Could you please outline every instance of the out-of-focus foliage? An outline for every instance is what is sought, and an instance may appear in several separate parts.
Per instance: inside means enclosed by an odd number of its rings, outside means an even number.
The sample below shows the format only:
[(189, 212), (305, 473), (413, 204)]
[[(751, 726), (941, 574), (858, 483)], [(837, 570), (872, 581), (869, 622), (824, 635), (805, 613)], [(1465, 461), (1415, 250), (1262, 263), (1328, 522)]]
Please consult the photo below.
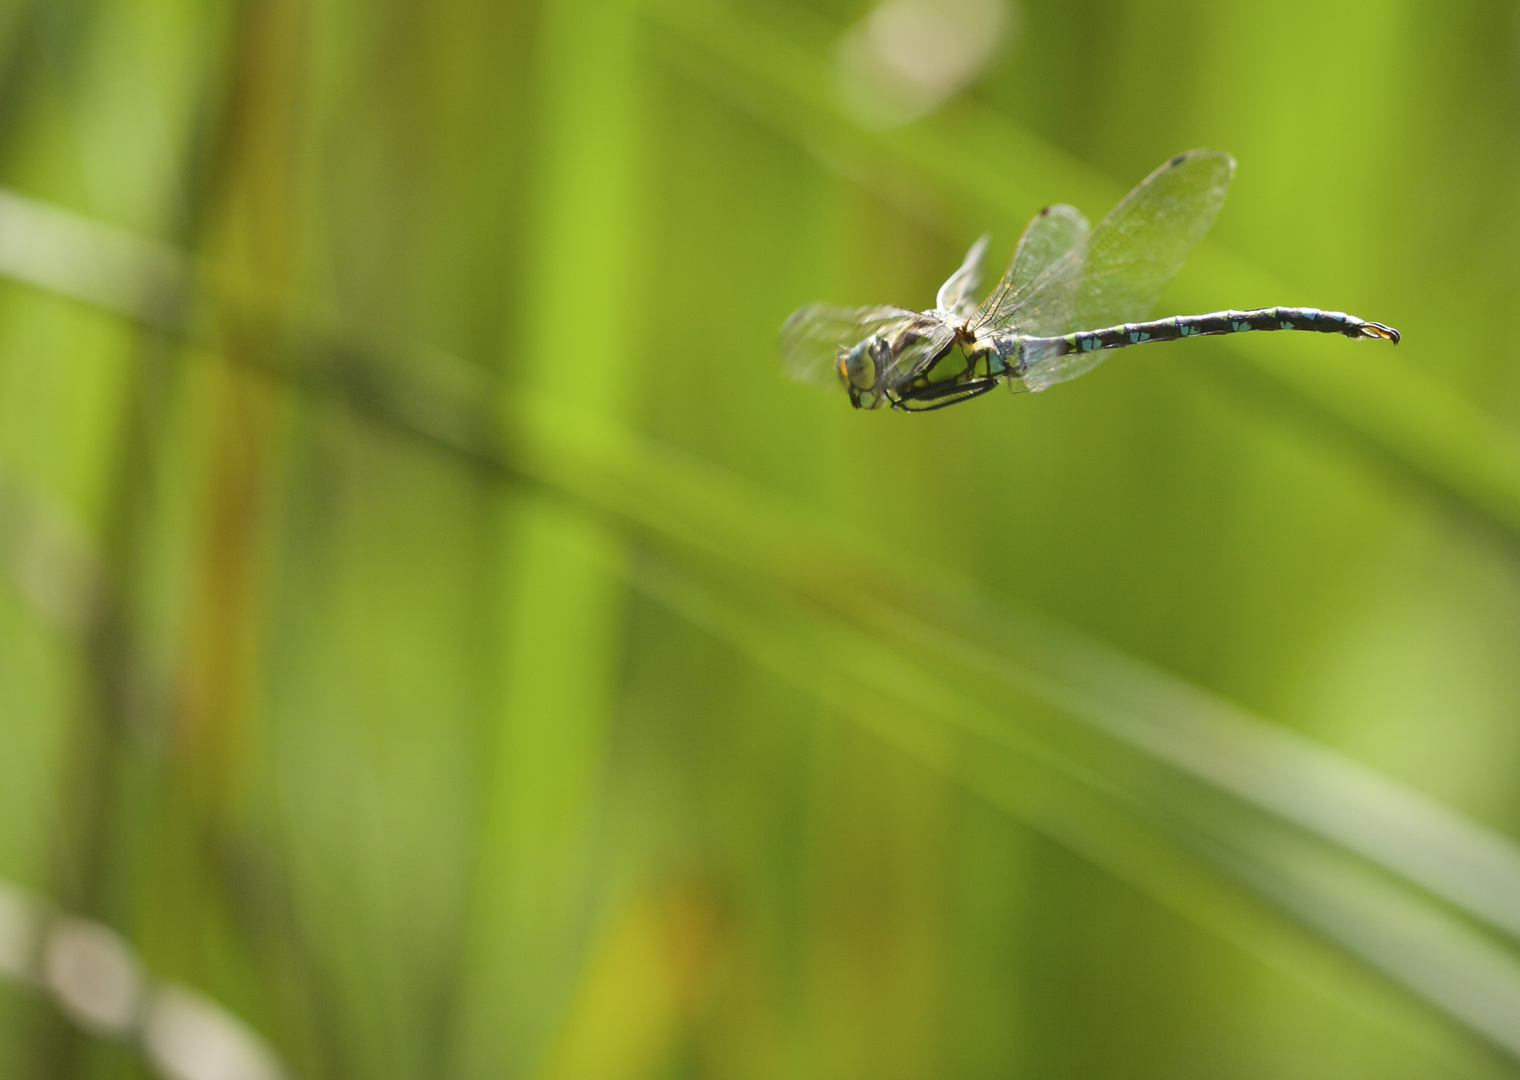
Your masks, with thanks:
[[(0, 883), (0, 948), (0, 1074), (39, 1077), (239, 1077), (222, 1048), (257, 1031), (290, 1073), (310, 1080), (1037, 1077), (1504, 1077), (1520, 1072), (1520, 363), (1507, 326), (1520, 302), (1520, 14), (1512, 3), (973, 0), (433, 0), (3, 0), (0, 40)], [(1397, 351), (1311, 334), (1245, 335), (1125, 351), (1079, 382), (1016, 400), (1000, 394), (930, 415), (866, 414), (779, 375), (775, 328), (805, 301), (926, 305), (971, 238), (990, 228), (1002, 256), (1041, 204), (1069, 200), (1094, 218), (1166, 156), (1196, 145), (1230, 150), (1240, 169), (1218, 225), (1163, 300), (1164, 314), (1287, 303), (1345, 310), (1403, 331)], [(58, 943), (83, 940), (153, 991), (111, 999)]]

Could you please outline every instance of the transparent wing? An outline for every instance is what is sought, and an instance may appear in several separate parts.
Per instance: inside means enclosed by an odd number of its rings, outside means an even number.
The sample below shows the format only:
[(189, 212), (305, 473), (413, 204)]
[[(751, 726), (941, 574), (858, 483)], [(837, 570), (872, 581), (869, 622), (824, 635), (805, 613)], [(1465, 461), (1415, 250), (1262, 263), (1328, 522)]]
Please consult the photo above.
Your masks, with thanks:
[(1223, 203), (1236, 164), (1228, 154), (1210, 150), (1193, 150), (1171, 159), (1140, 184), (1100, 222), (1089, 239), (1081, 284), (1072, 314), (1076, 322), (1065, 331), (1101, 328), (1148, 318), (1163, 291), (1212, 224)]
[[(1000, 297), (996, 289), (973, 320), (973, 329), (983, 325), (1034, 336), (1054, 336), (1144, 319), (1217, 215), (1233, 174), (1234, 162), (1226, 153), (1195, 149), (1169, 160), (1127, 195), (1089, 235), (1018, 289)], [(1102, 361), (1101, 355), (1087, 354), (1059, 365), (1070, 379)]]
[[(1002, 327), (1001, 317), (1011, 306), (1010, 302), (1022, 292), (1028, 284), (1062, 256), (1084, 244), (1088, 231), (1088, 222), (1080, 212), (1067, 204), (1054, 204), (1043, 209), (1030, 221), (1019, 241), (1007, 271), (970, 321), (974, 328), (984, 325)], [(1075, 280), (1067, 291), (1069, 296), (1075, 296)], [(1076, 262), (1073, 268), (1079, 270), (1082, 263)]]
[(780, 330), (778, 341), (779, 356), (784, 372), (794, 380), (815, 385), (833, 386), (837, 381), (836, 364), (840, 349), (852, 346), (865, 337), (878, 335), (893, 336), (923, 317), (919, 312), (890, 306), (847, 308), (825, 304), (812, 304), (799, 309), (788, 318)]
[(1026, 348), (1024, 359), (1025, 366), (1020, 378), (1023, 388), (1031, 392), (1038, 392), (1056, 384), (1074, 379), (1090, 371), (1108, 358), (1109, 353), (1105, 350), (1096, 350), (1085, 352), (1073, 352), (1056, 355), (1047, 354), (1042, 356)]
[(990, 234), (983, 234), (970, 248), (961, 266), (940, 288), (936, 297), (936, 311), (963, 316), (971, 310), (974, 303), (972, 297), (980, 282), (980, 265), (990, 238)]
[(936, 312), (913, 313), (913, 319), (902, 325), (895, 325), (882, 335), (887, 343), (888, 354), (883, 368), (882, 383), (887, 388), (892, 388), (918, 374), (937, 356), (953, 344), (956, 334), (950, 317)]

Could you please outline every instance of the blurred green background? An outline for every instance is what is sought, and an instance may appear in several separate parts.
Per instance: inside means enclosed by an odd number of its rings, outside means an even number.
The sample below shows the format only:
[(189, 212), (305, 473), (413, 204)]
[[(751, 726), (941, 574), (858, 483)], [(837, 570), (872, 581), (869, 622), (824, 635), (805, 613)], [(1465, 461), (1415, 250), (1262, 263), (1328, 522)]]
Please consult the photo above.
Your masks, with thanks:
[[(110, 926), (154, 976), (194, 988), (261, 1034), (291, 1076), (318, 1078), (1391, 1078), (1520, 1076), (1520, 435), (1520, 258), (1520, 7), (1511, 0), (885, 0), (4, 0), (0, 17), (0, 871), (17, 896)], [(1305, 333), (1243, 336), (1121, 352), (1094, 374), (1035, 397), (997, 394), (931, 415), (868, 414), (780, 376), (774, 331), (809, 300), (925, 306), (974, 236), (989, 229), (999, 265), (1040, 205), (1068, 200), (1094, 220), (1166, 157), (1197, 145), (1229, 150), (1240, 167), (1217, 226), (1166, 295), (1162, 315), (1291, 303), (1347, 311), (1400, 328), (1398, 350)], [(47, 944), (13, 927), (0, 998), (0, 1074), (252, 1080), (193, 1052), (174, 1059), (135, 1017), (91, 1029)]]

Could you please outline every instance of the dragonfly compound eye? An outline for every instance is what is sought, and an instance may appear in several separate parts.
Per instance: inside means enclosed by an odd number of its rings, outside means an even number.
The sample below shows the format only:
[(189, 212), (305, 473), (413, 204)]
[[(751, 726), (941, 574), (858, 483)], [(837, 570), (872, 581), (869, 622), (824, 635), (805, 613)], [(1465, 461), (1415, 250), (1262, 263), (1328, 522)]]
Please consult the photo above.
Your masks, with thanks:
[(842, 364), (843, 373), (851, 386), (861, 390), (868, 390), (875, 386), (877, 379), (877, 362), (874, 355), (876, 342), (881, 339), (871, 338), (856, 344), (845, 357)]

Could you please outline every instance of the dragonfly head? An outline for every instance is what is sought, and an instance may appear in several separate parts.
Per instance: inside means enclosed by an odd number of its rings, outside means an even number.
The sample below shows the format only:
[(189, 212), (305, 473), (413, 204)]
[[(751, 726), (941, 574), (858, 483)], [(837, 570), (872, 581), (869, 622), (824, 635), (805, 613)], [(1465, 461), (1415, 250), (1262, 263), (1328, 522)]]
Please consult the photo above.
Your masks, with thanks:
[(870, 409), (879, 408), (887, 404), (886, 396), (877, 389), (890, 354), (890, 345), (884, 337), (874, 336), (863, 340), (846, 350), (841, 350), (837, 363), (838, 376), (848, 391), (852, 404), (857, 408)]

